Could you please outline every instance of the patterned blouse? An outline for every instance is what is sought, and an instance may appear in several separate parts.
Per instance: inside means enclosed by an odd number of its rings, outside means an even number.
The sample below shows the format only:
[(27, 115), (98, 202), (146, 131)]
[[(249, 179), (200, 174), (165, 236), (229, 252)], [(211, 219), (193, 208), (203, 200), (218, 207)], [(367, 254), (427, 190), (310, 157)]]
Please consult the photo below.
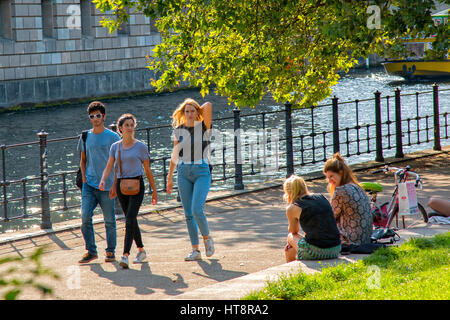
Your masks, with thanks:
[(367, 195), (360, 187), (351, 183), (336, 188), (331, 200), (332, 207), (340, 234), (342, 244), (353, 244), (358, 245), (366, 243), (370, 243), (370, 239), (373, 228), (373, 219), (370, 210), (370, 203)]

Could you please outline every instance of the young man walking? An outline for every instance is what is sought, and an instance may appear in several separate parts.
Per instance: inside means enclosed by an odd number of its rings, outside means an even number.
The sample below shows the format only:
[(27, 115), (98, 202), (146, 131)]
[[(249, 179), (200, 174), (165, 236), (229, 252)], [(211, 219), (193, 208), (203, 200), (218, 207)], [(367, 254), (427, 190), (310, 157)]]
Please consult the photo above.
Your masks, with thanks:
[(106, 231), (107, 246), (106, 251), (105, 261), (110, 262), (115, 261), (116, 235), (116, 224), (114, 206), (114, 200), (109, 198), (109, 193), (114, 181), (114, 172), (106, 179), (104, 191), (99, 190), (99, 184), (108, 160), (110, 148), (113, 143), (120, 140), (119, 135), (104, 126), (106, 114), (105, 106), (101, 102), (95, 101), (88, 105), (87, 112), (92, 125), (92, 129), (88, 131), (86, 142), (84, 143), (81, 136), (78, 143), (78, 149), (81, 153), (80, 166), (83, 180), (81, 210), (82, 212), (82, 224), (81, 228), (87, 252), (78, 263), (87, 263), (98, 258), (97, 249), (95, 242), (95, 237), (92, 219), (94, 210), (99, 204), (103, 214)]

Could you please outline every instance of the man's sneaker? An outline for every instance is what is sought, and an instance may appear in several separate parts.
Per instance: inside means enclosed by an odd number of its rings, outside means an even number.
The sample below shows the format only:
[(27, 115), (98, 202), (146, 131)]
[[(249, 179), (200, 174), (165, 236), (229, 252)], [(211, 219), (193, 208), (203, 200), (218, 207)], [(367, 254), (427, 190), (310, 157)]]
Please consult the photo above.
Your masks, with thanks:
[(185, 257), (185, 261), (191, 261), (202, 260), (201, 255), (200, 251), (199, 251), (195, 249), (193, 249), (193, 250), (189, 255)]
[(133, 262), (133, 263), (137, 264), (135, 263), (141, 263), (147, 258), (145, 250), (143, 251), (139, 251), (136, 257)]
[(122, 256), (122, 257), (119, 264), (122, 268), (127, 269), (128, 269), (129, 266), (128, 261), (128, 257), (126, 256)]
[(207, 239), (204, 239), (204, 242), (206, 254), (207, 257), (211, 257), (214, 253), (215, 252), (213, 240), (211, 236)]
[(84, 254), (81, 260), (79, 260), (79, 263), (88, 263), (92, 261), (93, 260), (98, 258), (98, 255), (90, 254), (92, 253), (86, 252), (88, 253)]
[(113, 252), (106, 252), (105, 258), (105, 262), (112, 262), (116, 261), (116, 260), (115, 256)]

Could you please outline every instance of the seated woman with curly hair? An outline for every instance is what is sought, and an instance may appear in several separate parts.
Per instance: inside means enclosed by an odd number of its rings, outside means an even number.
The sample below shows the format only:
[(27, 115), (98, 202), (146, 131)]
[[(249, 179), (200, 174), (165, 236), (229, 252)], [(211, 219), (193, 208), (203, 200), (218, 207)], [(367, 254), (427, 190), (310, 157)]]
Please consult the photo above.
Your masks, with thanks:
[(340, 231), (341, 243), (347, 245), (358, 245), (370, 243), (373, 229), (373, 218), (370, 210), (370, 203), (368, 197), (364, 191), (360, 186), (354, 174), (341, 155), (337, 153), (331, 158), (326, 161), (323, 171), (328, 181), (328, 188), (331, 198), (331, 204), (339, 231)]

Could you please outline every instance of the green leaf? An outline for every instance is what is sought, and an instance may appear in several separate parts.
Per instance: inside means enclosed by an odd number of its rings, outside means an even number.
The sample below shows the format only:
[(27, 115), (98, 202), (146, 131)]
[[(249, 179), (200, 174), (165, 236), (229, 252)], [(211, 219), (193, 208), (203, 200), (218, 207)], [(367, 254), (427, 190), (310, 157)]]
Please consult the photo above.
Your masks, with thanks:
[(7, 292), (4, 297), (6, 301), (7, 300), (16, 300), (17, 297), (20, 292), (20, 290), (12, 290), (8, 292)]
[[(184, 80), (199, 88), (203, 96), (209, 94), (209, 88), (214, 87), (217, 94), (227, 97), (229, 105), (254, 107), (268, 92), (277, 101), (282, 103), (289, 101), (298, 107), (305, 107), (316, 104), (328, 96), (339, 78), (338, 71), (346, 72), (356, 64), (356, 59), (374, 53), (396, 57), (404, 55), (405, 51), (401, 44), (402, 38), (436, 34), (433, 49), (427, 52), (427, 59), (443, 59), (448, 52), (448, 26), (436, 28), (431, 24), (430, 10), (434, 7), (434, 0), (393, 0), (353, 1), (331, 0), (324, 1), (302, 0), (293, 1), (285, 0), (152, 0), (93, 0), (102, 12), (111, 11), (116, 20), (107, 15), (100, 23), (112, 32), (128, 17), (126, 7), (133, 7), (157, 20), (156, 24), (163, 38), (162, 42), (154, 48), (152, 57), (149, 62), (149, 69), (158, 72), (160, 78), (152, 80), (152, 85), (156, 87), (156, 91), (173, 90)], [(379, 29), (367, 27), (368, 5), (376, 5), (380, 8), (381, 24)]]

